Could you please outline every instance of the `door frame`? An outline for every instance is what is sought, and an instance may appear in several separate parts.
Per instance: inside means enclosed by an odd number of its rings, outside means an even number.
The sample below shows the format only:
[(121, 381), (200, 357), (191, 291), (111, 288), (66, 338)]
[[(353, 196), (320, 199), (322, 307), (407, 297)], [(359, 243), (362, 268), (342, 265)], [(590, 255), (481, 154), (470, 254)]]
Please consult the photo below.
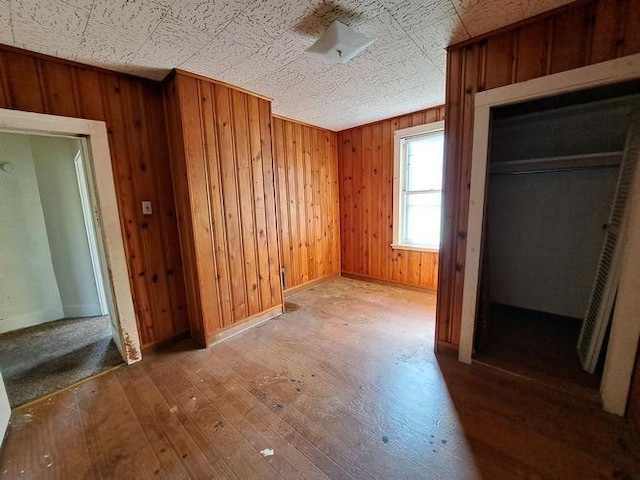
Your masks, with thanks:
[(98, 230), (94, 217), (93, 209), (92, 205), (97, 204), (93, 199), (91, 185), (91, 181), (87, 171), (87, 163), (89, 156), (84, 139), (80, 139), (80, 147), (74, 159), (74, 163), (84, 222), (85, 231), (87, 238), (94, 278), (96, 285), (97, 293), (101, 311), (101, 315), (107, 315), (109, 311), (109, 303), (107, 299), (106, 290), (104, 283), (103, 265), (101, 252), (103, 248), (96, 233)]
[[(459, 352), (459, 362), (471, 363), (473, 354), (480, 273), (480, 267), (486, 195), (487, 170), (491, 116), (492, 108), (640, 78), (640, 53), (617, 59), (477, 93), (475, 97), (475, 105), (469, 209)], [(634, 230), (640, 230), (640, 188), (634, 188), (630, 197), (628, 209), (629, 221), (629, 230), (622, 250), (625, 267), (621, 273), (618, 298), (616, 304), (600, 390), (604, 410), (619, 415), (624, 415), (634, 367), (640, 329), (640, 301), (634, 298), (633, 287), (637, 287), (640, 277), (640, 255), (632, 255), (640, 250), (640, 234)], [(636, 178), (636, 187), (640, 181)]]
[(113, 332), (113, 338), (127, 365), (142, 360), (140, 342), (125, 252), (124, 239), (117, 202), (110, 155), (106, 122), (5, 109), (0, 109), (0, 131), (15, 133), (79, 137), (85, 140), (86, 149), (83, 148), (83, 157), (93, 214), (93, 223), (96, 230), (96, 239), (100, 250), (103, 277)]

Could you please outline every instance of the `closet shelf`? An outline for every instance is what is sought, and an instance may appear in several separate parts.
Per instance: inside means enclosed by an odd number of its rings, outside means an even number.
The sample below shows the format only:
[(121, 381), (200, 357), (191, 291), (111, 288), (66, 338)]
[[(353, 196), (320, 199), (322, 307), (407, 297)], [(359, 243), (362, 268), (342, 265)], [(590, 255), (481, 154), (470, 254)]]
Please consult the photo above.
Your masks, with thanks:
[(490, 174), (518, 174), (539, 173), (555, 171), (562, 171), (614, 167), (619, 166), (622, 160), (623, 151), (616, 151), (614, 152), (608, 152), (589, 154), (560, 156), (491, 163), (490, 170)]

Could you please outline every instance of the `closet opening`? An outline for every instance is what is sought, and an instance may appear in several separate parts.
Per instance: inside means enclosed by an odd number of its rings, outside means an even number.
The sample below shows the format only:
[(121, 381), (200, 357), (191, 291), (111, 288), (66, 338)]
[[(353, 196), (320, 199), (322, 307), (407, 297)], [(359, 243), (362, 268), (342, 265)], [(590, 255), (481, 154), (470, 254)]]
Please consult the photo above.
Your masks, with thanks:
[(474, 348), (474, 360), (557, 386), (599, 389), (616, 292), (615, 278), (621, 260), (619, 236), (625, 227), (623, 214), (638, 156), (638, 146), (633, 141), (640, 131), (637, 114), (640, 103), (640, 81), (631, 81), (491, 108), (483, 233), (480, 261)]

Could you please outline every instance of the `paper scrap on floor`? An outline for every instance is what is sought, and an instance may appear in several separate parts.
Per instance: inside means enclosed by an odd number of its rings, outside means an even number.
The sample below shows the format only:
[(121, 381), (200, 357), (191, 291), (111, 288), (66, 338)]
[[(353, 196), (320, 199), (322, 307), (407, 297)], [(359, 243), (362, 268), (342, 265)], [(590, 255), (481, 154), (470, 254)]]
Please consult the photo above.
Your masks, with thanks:
[(274, 454), (274, 450), (269, 448), (267, 448), (260, 451), (260, 452), (263, 456), (264, 457), (273, 456)]

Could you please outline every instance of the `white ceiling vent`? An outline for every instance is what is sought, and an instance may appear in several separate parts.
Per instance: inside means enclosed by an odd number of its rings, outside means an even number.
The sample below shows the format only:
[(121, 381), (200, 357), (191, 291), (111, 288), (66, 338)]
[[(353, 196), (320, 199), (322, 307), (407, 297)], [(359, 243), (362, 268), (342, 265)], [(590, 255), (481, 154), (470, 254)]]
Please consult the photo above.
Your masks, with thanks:
[(358, 32), (338, 21), (334, 21), (315, 43), (306, 50), (310, 52), (320, 54), (326, 59), (334, 63), (345, 63), (353, 58), (362, 52), (376, 40), (372, 39)]

